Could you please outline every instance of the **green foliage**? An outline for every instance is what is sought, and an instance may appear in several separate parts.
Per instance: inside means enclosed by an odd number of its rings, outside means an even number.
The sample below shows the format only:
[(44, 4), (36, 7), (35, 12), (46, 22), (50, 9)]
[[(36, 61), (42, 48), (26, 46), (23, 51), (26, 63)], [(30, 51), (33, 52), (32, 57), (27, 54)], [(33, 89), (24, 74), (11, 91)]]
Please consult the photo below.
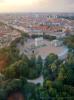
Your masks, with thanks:
[(61, 64), (61, 65), (58, 76), (58, 80), (62, 80), (65, 84), (73, 85), (74, 81), (74, 54), (70, 53), (68, 56), (68, 57), (65, 63), (63, 64)]
[(35, 85), (31, 83), (26, 83), (28, 84), (25, 84), (23, 88), (25, 95), (27, 99), (27, 100), (31, 100), (34, 99), (35, 100)]
[(30, 67), (35, 67), (36, 63), (36, 59), (35, 55), (32, 55), (30, 61)]
[(32, 56), (29, 61), (29, 68), (28, 66), (29, 70), (28, 77), (30, 79), (34, 79), (40, 76), (42, 71), (42, 58), (39, 56), (37, 59), (34, 54), (33, 56), (32, 54)]
[(54, 62), (51, 66), (52, 73), (53, 72), (55, 72), (57, 68), (56, 64)]
[(51, 69), (47, 68), (49, 67), (44, 66), (43, 70), (42, 74), (43, 72), (43, 76), (45, 80), (49, 80), (47, 79), (52, 80), (53, 80), (52, 72)]
[(45, 60), (45, 65), (47, 66), (53, 63), (54, 61), (58, 59), (58, 56), (54, 54), (52, 54), (52, 53), (48, 55)]
[[(8, 48), (4, 48), (0, 49), (0, 56), (3, 56), (1, 57), (5, 56), (6, 57), (7, 65), (9, 65), (13, 63), (19, 59), (19, 50), (15, 47), (6, 47)], [(5, 67), (6, 67), (6, 66), (5, 65)]]
[(39, 64), (42, 68), (43, 62), (41, 56), (38, 56), (37, 60), (37, 64)]
[(46, 80), (44, 83), (44, 87), (46, 87), (48, 89), (52, 88), (53, 82), (49, 80)]
[(48, 40), (51, 41), (57, 38), (55, 37), (57, 36), (44, 35), (46, 34), (40, 35), (36, 35), (34, 34), (31, 36), (34, 40), (34, 38), (43, 37), (43, 38)]
[[(58, 60), (53, 60), (55, 61), (51, 64), (48, 64), (48, 66), (44, 66), (43, 69), (43, 75), (45, 80), (50, 79), (51, 80), (55, 80), (57, 78), (60, 66), (60, 65), (62, 61), (61, 61), (57, 59)], [(47, 63), (45, 65), (48, 63), (44, 62)]]
[[(37, 59), (33, 54), (31, 58), (29, 58), (23, 54), (24, 55), (19, 55), (19, 52), (15, 45), (13, 45), (17, 42), (15, 41), (11, 46), (7, 48), (2, 48), (4, 49), (0, 50), (0, 54), (2, 54), (6, 55), (2, 57), (6, 57), (8, 59), (8, 63), (4, 69), (4, 70), (0, 75), (0, 100), (6, 100), (9, 94), (12, 94), (13, 92), (20, 91), (24, 96), (26, 100), (73, 100), (74, 98), (74, 55), (73, 51), (69, 53), (67, 59), (63, 60), (65, 61), (60, 61), (58, 58), (58, 56), (54, 54), (50, 54), (46, 57), (44, 66), (43, 63), (43, 61), (40, 55)], [(28, 83), (26, 79), (34, 79), (40, 77), (38, 76), (43, 75), (44, 79), (44, 83), (43, 86), (37, 84), (37, 85), (30, 83)], [(71, 36), (71, 40), (73, 43), (73, 40)], [(73, 46), (72, 44), (72, 48), (73, 50)], [(69, 40), (68, 41), (71, 43)]]
[(31, 79), (33, 79), (39, 77), (41, 75), (42, 65), (42, 60), (40, 56), (37, 60), (34, 55), (33, 57), (32, 55), (31, 59), (28, 59), (28, 57), (24, 55), (20, 57), (18, 61), (15, 62), (8, 67), (5, 68), (4, 72), (3, 72), (5, 76), (8, 80), (9, 79), (13, 78), (11, 79), (16, 78), (25, 77)]
[(21, 36), (24, 40), (26, 37), (29, 37), (28, 33), (26, 33), (22, 32), (21, 35)]
[(50, 98), (50, 97), (47, 90), (44, 88), (40, 86), (37, 86), (35, 90), (36, 94), (36, 99), (34, 100), (49, 100)]
[(66, 44), (69, 48), (74, 49), (74, 35), (73, 35), (66, 37), (64, 40), (64, 44)]
[(28, 67), (27, 63), (26, 63), (23, 61), (20, 60), (16, 62), (7, 68), (6, 68), (4, 73), (6, 77), (7, 78), (11, 78), (9, 79), (13, 78), (17, 78), (22, 77), (20, 76), (26, 77), (28, 73)]

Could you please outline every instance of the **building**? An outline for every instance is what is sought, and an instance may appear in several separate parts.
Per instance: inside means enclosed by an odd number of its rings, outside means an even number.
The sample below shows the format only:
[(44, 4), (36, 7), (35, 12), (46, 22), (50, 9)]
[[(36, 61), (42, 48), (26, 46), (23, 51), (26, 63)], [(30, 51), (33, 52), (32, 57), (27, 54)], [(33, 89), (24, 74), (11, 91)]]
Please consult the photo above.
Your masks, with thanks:
[(53, 40), (52, 42), (51, 40), (51, 45), (55, 46), (56, 47), (62, 46), (63, 44), (63, 42), (58, 40)]
[(40, 38), (35, 38), (35, 46), (37, 47), (38, 46), (42, 46), (44, 44), (43, 41), (43, 37), (38, 37)]

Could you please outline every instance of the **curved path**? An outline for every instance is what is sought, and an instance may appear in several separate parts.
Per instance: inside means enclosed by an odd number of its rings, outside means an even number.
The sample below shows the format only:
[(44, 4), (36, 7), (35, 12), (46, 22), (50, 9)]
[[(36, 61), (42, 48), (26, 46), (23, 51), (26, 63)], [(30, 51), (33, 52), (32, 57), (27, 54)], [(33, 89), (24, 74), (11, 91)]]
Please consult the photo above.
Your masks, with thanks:
[(41, 83), (39, 84), (43, 85), (44, 79), (43, 80), (43, 76), (42, 74), (39, 78), (32, 80), (27, 80), (28, 82), (36, 84)]

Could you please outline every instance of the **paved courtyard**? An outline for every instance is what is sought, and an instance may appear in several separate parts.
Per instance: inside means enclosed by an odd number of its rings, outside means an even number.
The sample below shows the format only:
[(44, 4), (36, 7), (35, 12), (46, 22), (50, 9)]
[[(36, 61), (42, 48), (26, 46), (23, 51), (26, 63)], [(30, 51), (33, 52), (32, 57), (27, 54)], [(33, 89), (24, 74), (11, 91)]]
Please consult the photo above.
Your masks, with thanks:
[(44, 59), (51, 53), (57, 54), (59, 57), (60, 58), (65, 57), (68, 51), (68, 49), (64, 46), (59, 46), (57, 47), (52, 44), (51, 41), (45, 40), (44, 38), (43, 43), (43, 45), (38, 47), (35, 47), (35, 40), (33, 39), (28, 39), (27, 42), (24, 42), (24, 45), (21, 45), (19, 44), (20, 53), (23, 53), (27, 55), (28, 56), (30, 56), (34, 50), (35, 55), (38, 56), (39, 55)]

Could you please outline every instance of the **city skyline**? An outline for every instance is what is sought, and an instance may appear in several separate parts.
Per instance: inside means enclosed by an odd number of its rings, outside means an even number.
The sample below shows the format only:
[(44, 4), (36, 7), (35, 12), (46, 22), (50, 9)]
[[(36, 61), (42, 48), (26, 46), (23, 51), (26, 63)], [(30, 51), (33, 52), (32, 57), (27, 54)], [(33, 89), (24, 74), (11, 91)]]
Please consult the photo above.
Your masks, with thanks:
[(74, 0), (0, 0), (0, 13), (13, 12), (74, 12)]

